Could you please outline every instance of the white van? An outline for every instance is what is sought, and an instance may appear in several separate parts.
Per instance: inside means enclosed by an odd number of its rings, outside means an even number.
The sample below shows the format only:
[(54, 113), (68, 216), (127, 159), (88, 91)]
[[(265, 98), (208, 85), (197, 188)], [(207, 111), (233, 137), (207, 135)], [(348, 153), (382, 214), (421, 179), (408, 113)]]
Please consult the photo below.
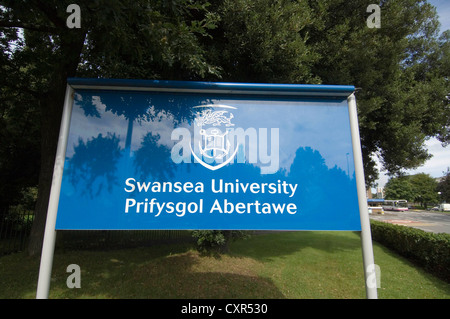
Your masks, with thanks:
[(439, 211), (450, 211), (450, 204), (446, 203), (444, 204), (440, 204), (439, 207)]

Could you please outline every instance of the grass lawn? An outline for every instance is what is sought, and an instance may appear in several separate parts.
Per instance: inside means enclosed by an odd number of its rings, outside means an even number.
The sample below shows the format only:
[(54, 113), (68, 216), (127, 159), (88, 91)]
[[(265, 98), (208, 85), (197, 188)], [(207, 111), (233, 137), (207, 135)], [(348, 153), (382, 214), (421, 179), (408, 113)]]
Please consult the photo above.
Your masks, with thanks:
[[(191, 245), (166, 245), (120, 250), (98, 251), (56, 251), (53, 267), (50, 298), (268, 298), (291, 298), (295, 299), (312, 298), (346, 298), (350, 299), (365, 298), (362, 258), (359, 235), (352, 232), (284, 232), (253, 236), (249, 239), (232, 243), (229, 253), (218, 256), (201, 256)], [(380, 299), (402, 298), (427, 299), (450, 299), (450, 285), (428, 274), (382, 246), (374, 243), (375, 262), (381, 267), (381, 288), (377, 290)], [(22, 253), (0, 257), (0, 298), (5, 299), (35, 298), (36, 287), (40, 258), (31, 258)], [(81, 269), (81, 289), (69, 289), (66, 285), (67, 274), (66, 267), (70, 264), (78, 264)]]

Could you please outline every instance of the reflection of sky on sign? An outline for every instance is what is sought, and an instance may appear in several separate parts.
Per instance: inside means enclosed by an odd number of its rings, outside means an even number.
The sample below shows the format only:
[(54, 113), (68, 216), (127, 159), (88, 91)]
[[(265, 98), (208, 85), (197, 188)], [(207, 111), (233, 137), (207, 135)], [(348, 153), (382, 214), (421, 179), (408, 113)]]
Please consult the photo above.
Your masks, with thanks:
[(159, 134), (160, 138), (158, 141), (158, 145), (164, 145), (170, 148), (174, 145), (174, 141), (171, 140), (171, 134), (174, 128), (174, 124), (173, 117), (169, 114), (165, 113), (163, 114), (159, 114), (160, 116), (158, 120), (149, 121), (143, 120), (139, 122), (135, 121), (133, 129), (133, 135), (131, 147), (131, 151), (133, 152), (137, 150), (141, 147), (141, 142), (144, 136), (151, 131), (153, 135)]
[[(97, 136), (100, 134), (106, 136), (108, 132), (117, 134), (121, 141), (120, 146), (124, 148), (127, 129), (127, 121), (124, 116), (118, 116), (110, 112), (105, 111), (106, 106), (101, 102), (97, 95), (95, 96), (76, 94), (71, 119), (71, 126), (68, 140), (66, 156), (68, 157), (72, 157), (74, 150), (74, 146), (76, 146), (80, 138), (86, 142), (87, 140)], [(86, 99), (90, 100), (97, 110), (101, 117), (101, 118), (93, 116), (86, 116), (84, 111), (80, 106), (80, 101), (88, 102)]]
[[(249, 128), (249, 123), (253, 123), (255, 128), (280, 128), (280, 167), (288, 170), (294, 159), (296, 150), (300, 147), (310, 147), (320, 152), (329, 168), (333, 168), (336, 165), (347, 173), (347, 164), (352, 175), (354, 171), (353, 160), (351, 156), (352, 150), (347, 101), (313, 101), (303, 102), (291, 101), (233, 100), (226, 100), (222, 99), (213, 102), (223, 104), (232, 105), (238, 108), (234, 113), (235, 117), (232, 121), (236, 127)], [(347, 152), (350, 156), (347, 163)], [(258, 145), (252, 145), (255, 149)]]
[[(311, 147), (322, 155), (328, 168), (338, 167), (351, 176), (354, 171), (348, 113), (348, 109), (346, 101), (321, 100), (299, 101), (278, 99), (270, 101), (255, 98), (245, 100), (238, 98), (208, 99), (210, 104), (232, 105), (238, 109), (227, 111), (234, 114), (232, 128), (253, 128), (257, 131), (261, 128), (267, 128), (267, 140), (270, 141), (270, 128), (279, 128), (279, 158), (280, 168), (288, 171), (295, 157), (296, 150), (302, 147)], [(160, 135), (156, 143), (171, 149), (176, 142), (171, 140), (171, 133), (175, 127), (189, 127), (190, 123), (185, 120), (180, 123), (175, 123), (174, 117), (171, 113), (164, 110), (173, 100), (173, 96), (169, 95), (165, 98), (157, 98), (157, 104), (151, 106), (145, 111), (150, 117), (143, 116), (133, 122), (132, 130), (128, 132), (129, 120), (123, 115), (118, 115), (110, 111), (106, 111), (107, 107), (102, 101), (102, 92), (97, 92), (91, 95), (87, 94), (77, 94), (72, 115), (72, 125), (77, 125), (71, 128), (68, 142), (67, 157), (71, 157), (80, 138), (85, 142), (101, 134), (105, 136), (109, 133), (114, 133), (120, 140), (119, 147), (124, 149), (127, 134), (132, 134), (131, 145), (131, 154), (141, 148), (144, 137), (150, 132), (154, 135)], [(91, 103), (97, 113), (87, 115), (81, 103)], [(258, 142), (246, 146), (249, 152), (258, 152)], [(187, 104), (183, 108), (189, 109), (196, 105)], [(258, 133), (258, 140), (263, 137)], [(127, 94), (121, 91), (121, 95)], [(73, 135), (76, 130), (77, 134)]]
[[(92, 96), (77, 94), (74, 105), (72, 115), (72, 126), (75, 125), (70, 131), (66, 156), (71, 157), (74, 151), (74, 146), (77, 145), (80, 138), (85, 141), (101, 134), (105, 136), (109, 133), (115, 133), (120, 139), (119, 147), (125, 148), (125, 142), (127, 135), (128, 120), (122, 115), (118, 115), (106, 110), (106, 105), (101, 102), (101, 94)], [(173, 117), (169, 114), (160, 112), (158, 120), (148, 121), (145, 119), (133, 121), (133, 125), (131, 145), (131, 152), (135, 151), (141, 147), (141, 142), (143, 138), (149, 131), (156, 132), (161, 136), (159, 143), (167, 146), (171, 146), (175, 143), (169, 139), (174, 126)], [(92, 116), (87, 116), (77, 101), (87, 100), (91, 102), (96, 109), (100, 117)], [(147, 111), (148, 114), (155, 115), (154, 107), (150, 107)], [(78, 132), (74, 136), (74, 132)]]
[[(58, 212), (57, 229), (268, 229), (299, 230), (360, 230), (359, 214), (353, 167), (347, 101), (315, 100), (297, 102), (294, 98), (265, 101), (257, 97), (242, 97), (229, 95), (215, 96), (139, 92), (79, 90), (74, 103)], [(226, 113), (212, 113), (227, 123), (229, 119), (234, 125), (233, 137), (242, 142), (242, 135), (251, 135), (252, 143), (245, 142), (245, 147), (233, 145), (237, 160), (216, 170), (206, 169), (202, 163), (177, 162), (173, 160), (172, 150), (174, 145), (187, 147), (187, 156), (192, 159), (190, 149), (202, 139), (198, 135), (196, 143), (191, 133), (195, 129), (196, 106), (209, 104), (231, 105), (237, 109), (228, 109)], [(205, 215), (195, 210), (181, 218), (168, 210), (156, 219), (155, 214), (125, 213), (124, 208), (129, 199), (142, 203), (154, 200), (159, 203), (195, 204), (202, 200)], [(282, 215), (253, 213), (237, 214), (207, 213), (215, 201), (254, 205), (265, 202), (269, 205), (295, 204), (299, 213)], [(139, 182), (200, 183), (206, 187), (200, 192), (147, 191), (127, 193), (124, 187), (130, 178)], [(211, 183), (214, 179), (232, 185), (238, 180), (247, 186), (251, 183), (262, 188), (266, 185), (297, 184), (296, 194), (291, 197), (279, 189), (276, 193), (245, 191), (212, 190)], [(274, 164), (260, 157), (272, 149), (272, 132), (280, 138), (273, 140), (276, 145), (274, 155), (280, 153)], [(336, 210), (323, 210), (323, 201), (342, 202)], [(181, 141), (171, 141), (172, 131), (180, 128), (183, 133)], [(258, 151), (258, 162), (252, 162), (248, 151)], [(227, 125), (219, 125), (223, 132)], [(208, 121), (214, 128), (215, 120)], [(213, 112), (221, 108), (213, 107)]]

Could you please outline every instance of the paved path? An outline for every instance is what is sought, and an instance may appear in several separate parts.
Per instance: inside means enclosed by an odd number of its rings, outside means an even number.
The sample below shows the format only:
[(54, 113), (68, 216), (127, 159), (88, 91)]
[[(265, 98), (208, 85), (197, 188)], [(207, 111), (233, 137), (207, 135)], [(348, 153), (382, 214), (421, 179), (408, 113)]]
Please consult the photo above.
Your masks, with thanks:
[(450, 213), (446, 213), (414, 210), (410, 210), (405, 212), (401, 212), (385, 211), (384, 215), (374, 214), (370, 214), (370, 219), (382, 221), (394, 224), (408, 226), (424, 230), (425, 231), (437, 233), (450, 233)]

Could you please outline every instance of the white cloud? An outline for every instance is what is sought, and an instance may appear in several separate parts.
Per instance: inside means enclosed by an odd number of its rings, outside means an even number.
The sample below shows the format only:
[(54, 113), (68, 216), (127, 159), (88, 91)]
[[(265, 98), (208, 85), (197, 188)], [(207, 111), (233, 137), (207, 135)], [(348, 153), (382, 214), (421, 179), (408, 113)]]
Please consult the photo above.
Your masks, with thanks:
[(433, 138), (426, 142), (428, 152), (434, 156), (429, 160), (421, 167), (417, 168), (418, 169), (408, 171), (409, 174), (426, 173), (434, 177), (439, 177), (443, 176), (443, 172), (447, 172), (447, 167), (450, 167), (450, 148), (448, 147), (443, 148), (441, 144), (437, 139)]
[[(426, 142), (426, 147), (429, 153), (433, 155), (433, 157), (427, 161), (424, 165), (416, 169), (406, 171), (407, 175), (412, 175), (420, 173), (424, 173), (428, 174), (433, 177), (442, 177), (447, 170), (447, 167), (450, 167), (450, 147), (442, 147), (441, 142), (434, 138), (432, 138)], [(379, 187), (384, 187), (389, 178), (384, 172), (380, 172), (379, 178), (377, 182)], [(380, 166), (378, 163), (378, 169)]]

